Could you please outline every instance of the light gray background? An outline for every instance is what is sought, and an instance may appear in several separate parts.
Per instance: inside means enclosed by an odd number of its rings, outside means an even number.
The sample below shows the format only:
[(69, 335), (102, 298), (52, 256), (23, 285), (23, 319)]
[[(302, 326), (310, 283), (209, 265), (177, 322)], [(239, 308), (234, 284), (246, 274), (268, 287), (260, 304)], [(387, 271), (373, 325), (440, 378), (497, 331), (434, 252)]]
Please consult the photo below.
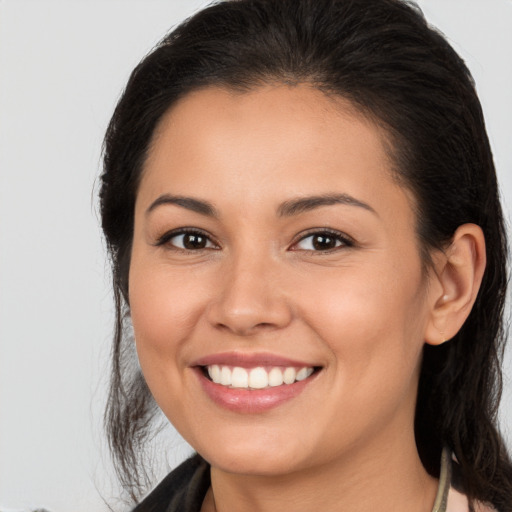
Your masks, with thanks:
[[(55, 512), (91, 512), (108, 510), (102, 498), (109, 500), (118, 493), (111, 471), (100, 427), (108, 369), (108, 356), (113, 317), (108, 269), (101, 240), (94, 193), (95, 180), (99, 173), (102, 136), (117, 98), (132, 68), (167, 30), (206, 2), (197, 0), (0, 0), (0, 509), (44, 506)], [(509, 219), (512, 206), (512, 0), (425, 0), (420, 2), (428, 18), (447, 35), (457, 50), (463, 55), (474, 75), (483, 104)], [(502, 409), (502, 424), (512, 442), (512, 358), (509, 350), (505, 394)], [(178, 455), (169, 461), (173, 465), (187, 453), (187, 447), (178, 443)]]

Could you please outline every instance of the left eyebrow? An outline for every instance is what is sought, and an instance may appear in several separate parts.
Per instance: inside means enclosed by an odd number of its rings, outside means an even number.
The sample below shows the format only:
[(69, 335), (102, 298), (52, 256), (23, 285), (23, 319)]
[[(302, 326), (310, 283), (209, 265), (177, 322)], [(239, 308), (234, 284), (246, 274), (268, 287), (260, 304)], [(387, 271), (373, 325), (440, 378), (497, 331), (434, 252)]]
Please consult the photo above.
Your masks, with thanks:
[(303, 197), (286, 201), (279, 206), (277, 212), (280, 217), (287, 217), (300, 214), (323, 206), (327, 206), (339, 204), (358, 207), (369, 211), (378, 216), (377, 212), (369, 205), (347, 194), (326, 194), (323, 195)]
[(211, 203), (201, 200), (184, 196), (176, 196), (168, 194), (164, 194), (156, 199), (149, 207), (146, 211), (146, 215), (147, 215), (159, 206), (171, 204), (184, 208), (209, 217), (218, 217), (218, 213)]

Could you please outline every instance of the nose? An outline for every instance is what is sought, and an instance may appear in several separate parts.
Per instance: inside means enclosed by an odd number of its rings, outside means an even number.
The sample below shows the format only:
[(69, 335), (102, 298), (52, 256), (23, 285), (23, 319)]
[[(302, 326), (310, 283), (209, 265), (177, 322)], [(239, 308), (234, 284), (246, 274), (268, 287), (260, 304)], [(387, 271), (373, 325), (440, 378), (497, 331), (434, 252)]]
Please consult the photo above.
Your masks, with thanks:
[(207, 313), (209, 323), (217, 329), (228, 331), (240, 336), (249, 336), (265, 331), (281, 329), (287, 326), (292, 319), (292, 311), (291, 306), (287, 298), (279, 271), (269, 258), (257, 258), (253, 255), (249, 258), (241, 258), (237, 261), (231, 262), (219, 278), (221, 284), (217, 293), (210, 303)]

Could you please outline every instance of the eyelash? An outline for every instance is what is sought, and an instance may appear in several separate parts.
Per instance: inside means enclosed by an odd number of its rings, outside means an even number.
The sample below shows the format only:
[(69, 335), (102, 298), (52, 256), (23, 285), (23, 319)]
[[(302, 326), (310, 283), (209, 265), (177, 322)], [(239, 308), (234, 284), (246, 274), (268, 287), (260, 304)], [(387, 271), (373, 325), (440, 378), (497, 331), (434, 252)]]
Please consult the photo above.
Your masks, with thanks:
[(184, 247), (179, 247), (175, 245), (170, 243), (171, 240), (179, 236), (194, 235), (201, 237), (206, 239), (207, 243), (213, 244), (215, 246), (214, 250), (218, 249), (218, 244), (212, 241), (211, 237), (207, 234), (199, 229), (193, 228), (181, 228), (166, 233), (160, 237), (158, 239), (155, 245), (160, 246), (169, 245), (173, 250), (180, 251), (187, 253), (194, 252), (198, 252), (202, 250), (211, 250), (213, 247), (207, 247), (196, 249), (188, 249)]
[(331, 253), (344, 248), (349, 248), (355, 245), (354, 240), (341, 232), (326, 228), (321, 229), (317, 229), (311, 230), (303, 234), (293, 243), (292, 247), (294, 247), (308, 239), (315, 236), (319, 237), (319, 236), (327, 238), (334, 239), (336, 243), (336, 247), (321, 250), (307, 249), (291, 249), (297, 251), (302, 250), (319, 254)]
[[(346, 235), (338, 231), (330, 229), (324, 228), (312, 230), (300, 236), (292, 245), (292, 251), (298, 251), (302, 250), (307, 252), (323, 254), (327, 253), (331, 253), (344, 248), (349, 248), (355, 245), (354, 241)], [(219, 250), (218, 244), (212, 240), (210, 236), (201, 230), (194, 228), (182, 228), (165, 233), (159, 237), (154, 246), (162, 246), (166, 245), (170, 246), (173, 250), (187, 253), (196, 252), (207, 250)], [(214, 247), (201, 247), (196, 249), (192, 249), (183, 247), (179, 247), (169, 242), (173, 239), (180, 236), (186, 236), (188, 235), (195, 235), (206, 239), (206, 244), (210, 243)], [(322, 250), (306, 249), (298, 249), (294, 248), (300, 243), (314, 236), (330, 239), (334, 239), (336, 244), (335, 247)]]

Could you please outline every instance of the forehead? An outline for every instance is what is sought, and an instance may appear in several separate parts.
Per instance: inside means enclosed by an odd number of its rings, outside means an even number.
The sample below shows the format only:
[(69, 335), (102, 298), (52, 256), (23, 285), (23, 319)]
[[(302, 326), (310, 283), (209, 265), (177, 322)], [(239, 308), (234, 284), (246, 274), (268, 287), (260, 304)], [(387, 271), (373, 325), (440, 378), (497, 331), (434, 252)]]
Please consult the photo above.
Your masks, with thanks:
[(346, 99), (336, 96), (329, 96), (310, 86), (267, 85), (245, 92), (211, 87), (188, 93), (164, 115), (155, 132), (145, 164), (140, 192), (154, 196), (163, 193), (183, 193), (189, 195), (192, 187), (194, 194), (214, 200), (226, 198), (237, 190), (244, 195), (244, 204), (249, 205), (251, 199), (261, 201), (261, 197), (274, 198), (274, 202), (282, 201), (286, 195), (323, 194), (335, 191), (361, 197), (371, 196), (382, 191), (384, 186), (392, 188), (397, 187), (385, 131), (361, 113)]
[(328, 94), (309, 84), (288, 85), (278, 83), (257, 86), (242, 91), (226, 87), (209, 86), (191, 91), (174, 103), (162, 117), (155, 128), (149, 150), (179, 123), (181, 130), (188, 128), (199, 129), (212, 119), (219, 128), (229, 129), (229, 124), (233, 125), (248, 122), (252, 123), (251, 136), (257, 135), (258, 125), (266, 130), (266, 125), (280, 126), (290, 128), (289, 123), (293, 121), (302, 122), (295, 127), (294, 134), (301, 127), (319, 130), (321, 124), (331, 123), (336, 117), (348, 119), (353, 122), (352, 129), (357, 129), (357, 125), (363, 126), (383, 143), (386, 149), (389, 147), (388, 134), (382, 127), (382, 123), (372, 121), (370, 115), (363, 114), (363, 110), (347, 99), (337, 94)]

